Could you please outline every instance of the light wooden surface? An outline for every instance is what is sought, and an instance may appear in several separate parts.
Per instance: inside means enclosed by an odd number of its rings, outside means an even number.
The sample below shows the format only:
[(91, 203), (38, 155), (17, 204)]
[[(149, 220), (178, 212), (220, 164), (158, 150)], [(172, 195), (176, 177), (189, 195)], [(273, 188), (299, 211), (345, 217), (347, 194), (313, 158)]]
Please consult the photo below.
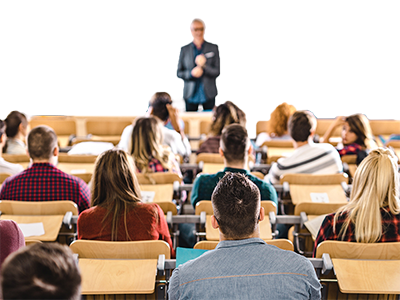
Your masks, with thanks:
[(177, 181), (182, 183), (182, 179), (178, 174), (171, 172), (154, 172), (156, 173), (151, 173), (145, 174), (141, 173), (137, 173), (136, 176), (138, 180), (139, 184), (162, 184), (173, 183)]
[(112, 259), (113, 260), (101, 259), (91, 259), (79, 258), (79, 265), (82, 276), (82, 294), (86, 295), (89, 294), (149, 294), (154, 292), (157, 264), (157, 259), (124, 260)]
[(289, 173), (283, 175), (280, 179), (280, 183), (288, 182), (290, 184), (315, 185), (341, 184), (343, 182), (348, 183), (348, 175), (344, 173), (336, 174), (301, 174)]
[(164, 254), (166, 259), (170, 259), (170, 248), (167, 242), (160, 240), (127, 241), (108, 241), (86, 240), (75, 240), (69, 246), (74, 253), (78, 254), (80, 258), (116, 259), (158, 259), (159, 254)]
[(45, 234), (40, 236), (30, 236), (26, 239), (33, 240), (37, 240), (45, 242), (49, 242), (54, 241), (57, 239), (62, 223), (63, 219), (63, 215), (45, 216), (32, 216), (24, 215), (26, 216), (14, 215), (8, 215), (4, 214), (6, 215), (1, 215), (0, 219), (5, 220), (12, 220), (19, 224), (39, 223), (43, 223)]
[(32, 201), (1, 200), (0, 201), (0, 210), (3, 214), (20, 215), (65, 215), (65, 213), (71, 211), (74, 215), (78, 215), (78, 209), (76, 204), (72, 201), (67, 200), (53, 201), (40, 201), (36, 202)]
[(214, 174), (216, 173), (224, 170), (225, 166), (222, 162), (222, 164), (218, 163), (204, 163), (202, 169), (202, 173), (207, 174)]
[[(265, 216), (264, 220), (259, 222), (260, 232), (260, 238), (264, 240), (271, 240), (272, 238), (272, 233), (270, 221), (268, 216)], [(218, 241), (219, 239), (219, 229), (215, 229), (212, 227), (211, 220), (211, 215), (207, 215), (206, 218), (206, 239), (212, 241)]]
[(58, 163), (57, 168), (58, 168), (64, 172), (72, 175), (76, 174), (85, 173), (92, 173), (93, 175), (94, 169), (94, 163)]
[(346, 293), (375, 294), (400, 294), (400, 260), (363, 260), (341, 259), (334, 258), (332, 260), (341, 292)]
[(361, 243), (351, 242), (337, 241), (327, 240), (319, 244), (317, 248), (316, 255), (317, 258), (321, 258), (323, 253), (328, 253), (331, 258), (361, 259), (378, 259), (383, 260), (387, 259), (394, 260), (400, 260), (400, 242), (371, 243)]
[(140, 187), (141, 191), (151, 191), (155, 192), (154, 199), (153, 197), (153, 202), (171, 202), (173, 198), (173, 184), (140, 184)]
[(290, 185), (290, 192), (292, 203), (296, 205), (302, 202), (308, 202), (312, 201), (311, 193), (315, 193), (319, 194), (323, 193), (328, 195), (329, 203), (343, 203), (347, 202), (345, 193), (340, 185), (312, 185), (308, 186), (300, 185)]
[(267, 157), (284, 157), (289, 156), (293, 153), (295, 149), (294, 148), (286, 147), (268, 147), (267, 152)]
[(296, 205), (294, 213), (296, 215), (300, 215), (301, 212), (305, 212), (308, 215), (322, 215), (332, 213), (334, 212), (342, 206), (343, 206), (348, 203), (346, 201), (342, 203), (326, 203), (306, 202), (302, 202), (297, 205)]
[[(270, 240), (265, 240), (266, 244), (273, 245), (281, 249), (285, 250), (294, 251), (293, 243), (290, 240), (286, 239), (274, 239)], [(200, 241), (195, 244), (193, 248), (196, 249), (211, 250), (215, 249), (215, 248), (219, 242), (220, 241), (210, 241), (206, 240), (208, 241)]]

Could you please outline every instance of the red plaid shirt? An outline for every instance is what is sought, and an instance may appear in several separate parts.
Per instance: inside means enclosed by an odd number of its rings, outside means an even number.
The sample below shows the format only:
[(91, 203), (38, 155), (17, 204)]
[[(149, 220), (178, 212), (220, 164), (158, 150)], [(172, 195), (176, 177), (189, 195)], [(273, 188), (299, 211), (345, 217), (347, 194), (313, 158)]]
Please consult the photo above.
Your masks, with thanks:
[(340, 156), (348, 155), (353, 154), (357, 154), (361, 149), (362, 151), (362, 146), (358, 144), (354, 143), (351, 144), (347, 145), (345, 145), (343, 149), (338, 150)]
[[(165, 169), (159, 160), (155, 158), (151, 158), (150, 162), (149, 160), (148, 169), (152, 172), (171, 172), (176, 173), (181, 176), (182, 176), (179, 166), (177, 162), (178, 161), (172, 161), (172, 169), (170, 170), (166, 168)], [(141, 173), (141, 170), (140, 170), (137, 168), (136, 167), (137, 172)]]
[[(394, 215), (389, 212), (389, 208), (381, 208), (382, 224), (382, 234), (381, 238), (376, 242), (400, 242), (400, 214)], [(346, 213), (340, 215), (335, 225), (335, 233), (333, 230), (334, 213), (327, 215), (322, 224), (317, 237), (315, 241), (314, 250), (313, 256), (315, 257), (317, 245), (322, 242), (326, 240), (342, 240), (342, 237), (339, 238), (339, 233), (347, 217)], [(343, 241), (356, 242), (354, 230), (355, 230), (353, 223), (350, 223), (346, 232), (343, 238)]]
[(45, 201), (66, 200), (70, 200), (76, 203), (80, 212), (90, 207), (90, 192), (86, 183), (81, 179), (63, 172), (50, 163), (34, 163), (31, 167), (16, 175), (5, 180), (0, 191), (0, 199), (9, 200), (32, 201)]

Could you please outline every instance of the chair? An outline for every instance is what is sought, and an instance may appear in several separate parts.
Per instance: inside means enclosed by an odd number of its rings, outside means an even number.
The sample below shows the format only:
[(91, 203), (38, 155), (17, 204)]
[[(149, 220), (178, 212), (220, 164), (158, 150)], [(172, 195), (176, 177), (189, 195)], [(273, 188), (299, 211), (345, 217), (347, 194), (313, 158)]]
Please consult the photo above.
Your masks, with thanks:
[(392, 294), (400, 294), (400, 242), (386, 243), (363, 243), (336, 241), (327, 240), (319, 244), (316, 251), (316, 257), (321, 258), (324, 253), (328, 254), (332, 260), (336, 276), (322, 277), (321, 282), (326, 290), (328, 299), (340, 299), (347, 297), (346, 299), (367, 299), (368, 296), (374, 295), (374, 299), (399, 299)]
[(72, 175), (81, 179), (86, 183), (88, 184), (91, 180), (92, 176), (92, 173), (82, 173), (76, 172), (78, 173), (72, 173)]
[(223, 170), (225, 168), (224, 161), (223, 157), (218, 153), (201, 153), (197, 155), (196, 156), (196, 163), (199, 164), (199, 169), (204, 173), (213, 174)]
[(10, 173), (0, 173), (0, 188), (2, 184), (8, 177), (12, 176)]
[[(39, 236), (31, 236), (29, 239), (44, 241), (56, 241), (69, 244), (71, 240), (76, 239), (77, 231), (76, 223), (78, 214), (78, 210), (77, 206), (74, 202), (67, 200), (37, 202), (9, 200), (0, 200), (1, 219), (11, 219), (20, 224), (33, 223), (42, 222), (46, 234)], [(60, 225), (66, 225), (63, 227)]]
[[(266, 240), (265, 242), (270, 245), (273, 245), (281, 249), (285, 250), (294, 251), (294, 249), (293, 245), (291, 241), (286, 239), (274, 239), (270, 240)], [(220, 242), (218, 241), (200, 241), (195, 244), (193, 248), (196, 249), (211, 250), (215, 249), (216, 245)]]
[(26, 169), (29, 166), (30, 162), (30, 157), (26, 154), (9, 154), (3, 153), (2, 156), (3, 159), (11, 163), (17, 163), (21, 165)]
[(136, 299), (135, 294), (146, 294), (146, 299), (156, 297), (165, 299), (166, 295), (166, 282), (168, 282), (169, 274), (158, 274), (159, 277), (156, 282), (156, 271), (161, 270), (165, 271), (165, 259), (170, 260), (170, 249), (167, 242), (159, 240), (135, 241), (126, 241), (122, 242), (114, 241), (77, 240), (70, 244), (71, 251), (78, 255), (80, 268), (82, 276), (82, 295), (104, 295), (104, 297), (113, 295), (127, 299)]
[(148, 174), (138, 173), (136, 174), (141, 190), (149, 192), (155, 192), (152, 202), (158, 202), (156, 203), (165, 202), (169, 202), (173, 200), (174, 194), (175, 186), (181, 184), (182, 178), (178, 174), (170, 172), (157, 172), (153, 173), (146, 173)]

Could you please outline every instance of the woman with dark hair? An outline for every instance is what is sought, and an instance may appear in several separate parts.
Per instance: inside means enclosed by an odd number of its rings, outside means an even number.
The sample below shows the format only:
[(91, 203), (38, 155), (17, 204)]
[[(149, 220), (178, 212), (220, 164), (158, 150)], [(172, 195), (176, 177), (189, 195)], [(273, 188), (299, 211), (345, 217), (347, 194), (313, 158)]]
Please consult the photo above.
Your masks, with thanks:
[(213, 113), (212, 121), (208, 137), (204, 142), (202, 142), (196, 154), (203, 153), (218, 153), (219, 149), (220, 138), (222, 131), (226, 125), (228, 125), (236, 123), (246, 127), (246, 115), (240, 108), (230, 101), (226, 101), (226, 102), (214, 108)]
[(162, 210), (156, 203), (150, 203), (146, 204), (141, 202), (141, 193), (138, 181), (136, 177), (134, 163), (131, 157), (125, 151), (117, 149), (112, 149), (100, 154), (96, 161), (92, 180), (91, 203), (92, 207), (82, 212), (78, 219), (78, 239), (117, 241), (160, 240), (166, 241), (170, 246), (172, 255), (174, 255), (172, 243), (167, 223)]
[(3, 148), (5, 147), (6, 141), (6, 136), (5, 132), (6, 130), (6, 126), (4, 121), (0, 120), (0, 173), (7, 173), (13, 175), (14, 175), (23, 171), (24, 169), (21, 165), (12, 163), (5, 161), (3, 157), (2, 159)]
[(338, 126), (342, 126), (342, 139), (343, 147), (339, 147), (337, 148), (339, 152), (340, 156), (351, 154), (359, 154), (360, 151), (368, 151), (377, 147), (377, 145), (374, 140), (369, 122), (366, 116), (362, 114), (356, 114), (346, 117), (338, 116), (328, 129), (323, 138), (323, 142), (328, 142), (331, 136), (334, 131)]
[(29, 132), (29, 125), (28, 121), (26, 117), (23, 113), (17, 111), (13, 111), (5, 118), (7, 140), (4, 153), (11, 154), (26, 154), (26, 138)]

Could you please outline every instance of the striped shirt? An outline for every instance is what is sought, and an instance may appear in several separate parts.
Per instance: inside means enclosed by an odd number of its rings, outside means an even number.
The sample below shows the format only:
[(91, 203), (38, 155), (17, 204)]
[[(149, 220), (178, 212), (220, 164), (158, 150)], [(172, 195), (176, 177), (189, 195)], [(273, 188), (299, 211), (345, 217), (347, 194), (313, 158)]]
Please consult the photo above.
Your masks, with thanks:
[(274, 163), (271, 167), (268, 174), (265, 176), (264, 180), (273, 184), (279, 184), (281, 175), (292, 173), (298, 174), (300, 173), (309, 174), (335, 174), (343, 171), (343, 167), (339, 153), (331, 144), (325, 143), (315, 143), (311, 142), (296, 149), (290, 156), (278, 159), (277, 163)]

